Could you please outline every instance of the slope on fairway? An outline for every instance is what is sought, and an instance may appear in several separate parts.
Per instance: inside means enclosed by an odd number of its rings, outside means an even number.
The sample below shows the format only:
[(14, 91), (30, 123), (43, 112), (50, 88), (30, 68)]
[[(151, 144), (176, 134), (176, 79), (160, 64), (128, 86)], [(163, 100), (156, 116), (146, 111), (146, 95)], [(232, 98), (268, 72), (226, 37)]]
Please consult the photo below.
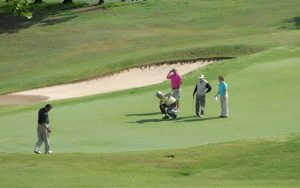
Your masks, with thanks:
[(60, 154), (48, 155), (16, 154), (0, 153), (0, 187), (11, 188), (31, 188), (42, 187), (46, 188), (55, 187), (101, 187), (105, 188), (120, 187), (140, 188), (143, 187), (172, 188), (176, 187), (181, 188), (196, 188), (194, 187), (213, 188), (219, 187), (226, 188), (282, 188), (286, 187), (291, 188), (298, 188), (300, 185), (300, 135), (294, 135), (257, 140), (240, 140), (235, 142), (211, 144), (198, 147), (173, 150), (108, 154)]
[(298, 24), (300, 1), (296, 0), (281, 1), (265, 0), (240, 1), (234, 0), (212, 0), (208, 1), (196, 0), (183, 1), (161, 0), (149, 0), (130, 6), (113, 7), (108, 9), (103, 9), (99, 7), (85, 7), (81, 9), (70, 10), (64, 5), (51, 4), (51, 0), (47, 0), (41, 5), (36, 5), (35, 8), (40, 9), (31, 21), (25, 23), (17, 19), (2, 17), (0, 13), (0, 94), (8, 93), (46, 86), (60, 84), (97, 77), (134, 66), (149, 64), (170, 60), (211, 57), (233, 56), (237, 57), (247, 54), (251, 54), (266, 48), (277, 46), (291, 47), (292, 46), (300, 46)]
[[(283, 57), (271, 53), (254, 56), (228, 61), (224, 64), (212, 65), (204, 69), (209, 80), (216, 77), (221, 72), (231, 72), (231, 69), (243, 65), (247, 65), (247, 67), (234, 71), (225, 77), (229, 84), (231, 117), (227, 119), (219, 119), (219, 102), (213, 101), (213, 95), (216, 91), (217, 84), (215, 80), (211, 82), (214, 88), (207, 98), (207, 107), (206, 118), (200, 119), (192, 116), (191, 96), (193, 88), (191, 80), (204, 71), (199, 70), (186, 78), (187, 85), (183, 88), (182, 111), (177, 119), (173, 121), (160, 121), (161, 116), (158, 112), (158, 101), (154, 96), (156, 88), (152, 87), (144, 92), (130, 94), (130, 92), (121, 95), (117, 93), (111, 97), (101, 98), (90, 101), (86, 101), (55, 106), (51, 114), (51, 123), (54, 129), (53, 138), (53, 147), (56, 152), (113, 152), (157, 149), (162, 148), (174, 148), (192, 146), (203, 144), (248, 138), (265, 137), (283, 134), (300, 132), (298, 113), (300, 109), (300, 102), (298, 98), (300, 91), (298, 70), (300, 69), (299, 58), (295, 57)], [(1, 127), (0, 138), (1, 151), (10, 152), (31, 152), (36, 136), (35, 128), (36, 120), (36, 109), (1, 115), (0, 122)], [(169, 86), (164, 84), (166, 91)], [(252, 63), (256, 61), (262, 63)]]

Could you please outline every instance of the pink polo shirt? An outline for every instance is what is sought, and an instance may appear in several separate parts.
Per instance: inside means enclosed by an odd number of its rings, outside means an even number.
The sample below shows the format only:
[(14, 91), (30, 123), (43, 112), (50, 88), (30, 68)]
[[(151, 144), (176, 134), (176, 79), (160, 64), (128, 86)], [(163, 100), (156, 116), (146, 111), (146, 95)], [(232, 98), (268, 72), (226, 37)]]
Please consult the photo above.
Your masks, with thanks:
[(169, 79), (171, 79), (171, 83), (172, 89), (179, 89), (182, 83), (182, 78), (179, 74), (175, 73), (171, 75), (170, 74)]

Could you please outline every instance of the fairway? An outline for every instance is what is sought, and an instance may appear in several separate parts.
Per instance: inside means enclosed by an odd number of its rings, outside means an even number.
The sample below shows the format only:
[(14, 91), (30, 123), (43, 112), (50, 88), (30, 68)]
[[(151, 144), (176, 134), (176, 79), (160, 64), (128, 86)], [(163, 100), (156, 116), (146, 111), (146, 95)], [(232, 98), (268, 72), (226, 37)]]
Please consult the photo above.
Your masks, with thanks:
[[(117, 75), (119, 87), (115, 82), (99, 83), (92, 96), (80, 95), (80, 92), (88, 92), (89, 88), (82, 85), (75, 85), (68, 95), (80, 98), (64, 97), (67, 92), (59, 89), (53, 92), (56, 100), (51, 101), (53, 108), (49, 114), (53, 132), (49, 135), (54, 153), (49, 155), (33, 153), (36, 140), (37, 112), (46, 102), (6, 105), (0, 105), (0, 188), (67, 187), (141, 188), (145, 187), (166, 188), (296, 188), (300, 187), (300, 81), (300, 62), (299, 1), (293, 0), (286, 1), (256, 0), (251, 1), (235, 0), (189, 0), (150, 0), (133, 3), (107, 2), (103, 5), (95, 5), (96, 1), (80, 1), (67, 5), (61, 5), (52, 0), (46, 1), (41, 4), (32, 5), (33, 19), (29, 21), (12, 16), (4, 2), (0, 2), (0, 95), (57, 85), (75, 83), (118, 73), (133, 68), (154, 65), (163, 77), (158, 80), (145, 72)], [(170, 69), (159, 66), (175, 66), (173, 63), (192, 62), (207, 59), (219, 60), (188, 72), (183, 77), (182, 97), (180, 103), (180, 110), (176, 119), (163, 120), (159, 108), (159, 100), (155, 95), (157, 91), (170, 92), (170, 81), (164, 79)], [(212, 86), (212, 91), (207, 94), (205, 115), (201, 118), (196, 116), (192, 95), (198, 78), (202, 73)], [(218, 90), (220, 74), (228, 84), (229, 100), (229, 118), (220, 118), (220, 101), (213, 99)], [(129, 87), (131, 81), (143, 82), (142, 78), (155, 85), (144, 84), (139, 87)], [(110, 84), (118, 89), (107, 90)], [(100, 88), (109, 92), (100, 93)]]
[[(296, 99), (300, 92), (299, 76), (298, 71), (300, 67), (299, 58), (279, 59), (276, 56), (276, 60), (272, 59), (263, 63), (255, 63), (228, 75), (227, 79), (230, 84), (230, 114), (234, 114), (229, 118), (224, 120), (219, 118), (219, 102), (214, 101), (213, 96), (216, 92), (217, 82), (212, 80), (213, 90), (208, 96), (206, 117), (202, 119), (195, 117), (191, 108), (193, 85), (187, 85), (183, 88), (182, 111), (174, 121), (160, 120), (163, 115), (159, 114), (158, 101), (155, 97), (156, 87), (152, 86), (145, 91), (142, 90), (132, 94), (128, 93), (104, 98), (83, 102), (79, 102), (63, 105), (55, 105), (55, 109), (51, 113), (54, 131), (53, 146), (57, 152), (112, 152), (146, 150), (169, 148), (179, 148), (211, 143), (229, 141), (249, 138), (266, 137), (300, 132), (300, 128), (297, 123), (300, 106), (300, 101)], [(1, 115), (0, 123), (2, 127), (1, 138), (12, 138), (2, 142), (2, 151), (11, 152), (22, 152), (31, 153), (35, 135), (36, 110), (26, 110), (26, 111)], [(211, 65), (215, 68), (221, 67), (226, 70), (237, 63), (245, 65), (258, 60), (246, 58), (239, 60), (228, 60), (222, 64)], [(193, 73), (194, 77), (204, 72), (210, 77), (216, 78), (209, 65), (205, 69), (201, 69)], [(186, 79), (187, 84), (192, 83), (191, 76)], [(163, 84), (161, 87), (167, 89), (169, 84)], [(264, 54), (263, 59), (273, 54)], [(21, 125), (19, 119), (23, 119)]]

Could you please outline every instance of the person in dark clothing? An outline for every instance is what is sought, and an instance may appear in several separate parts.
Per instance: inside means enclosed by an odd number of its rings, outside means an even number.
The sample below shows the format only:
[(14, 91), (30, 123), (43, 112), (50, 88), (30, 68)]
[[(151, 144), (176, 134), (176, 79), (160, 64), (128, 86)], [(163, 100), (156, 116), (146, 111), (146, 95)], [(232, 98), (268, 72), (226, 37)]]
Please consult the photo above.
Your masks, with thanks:
[(50, 143), (49, 134), (51, 133), (51, 129), (49, 123), (50, 123), (49, 120), (48, 112), (52, 109), (52, 105), (51, 104), (47, 104), (45, 107), (40, 109), (38, 113), (38, 121), (37, 132), (38, 140), (36, 143), (35, 150), (34, 148), (34, 153), (39, 154), (41, 154), (40, 147), (44, 141), (45, 144), (45, 154), (51, 154), (52, 152), (50, 149)]
[(206, 100), (206, 94), (210, 92), (212, 88), (211, 89), (211, 85), (208, 82), (208, 81), (204, 79), (204, 75), (201, 75), (199, 78), (199, 80), (196, 85), (193, 94), (193, 99), (196, 93), (196, 115), (199, 117), (203, 117), (204, 115)]

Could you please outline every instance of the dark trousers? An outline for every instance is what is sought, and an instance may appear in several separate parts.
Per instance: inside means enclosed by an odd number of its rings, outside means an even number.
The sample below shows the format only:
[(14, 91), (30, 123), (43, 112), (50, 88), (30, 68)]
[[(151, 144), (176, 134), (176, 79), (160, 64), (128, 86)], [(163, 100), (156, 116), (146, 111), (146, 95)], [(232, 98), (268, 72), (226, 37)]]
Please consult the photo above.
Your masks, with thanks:
[(171, 117), (173, 117), (177, 114), (174, 112), (176, 108), (176, 103), (174, 103), (168, 106), (166, 104), (162, 104), (160, 105), (160, 109), (162, 114), (165, 114)]
[(166, 113), (166, 110), (164, 110), (168, 107), (167, 106), (166, 104), (160, 104), (160, 107), (159, 105), (161, 113), (164, 114)]

